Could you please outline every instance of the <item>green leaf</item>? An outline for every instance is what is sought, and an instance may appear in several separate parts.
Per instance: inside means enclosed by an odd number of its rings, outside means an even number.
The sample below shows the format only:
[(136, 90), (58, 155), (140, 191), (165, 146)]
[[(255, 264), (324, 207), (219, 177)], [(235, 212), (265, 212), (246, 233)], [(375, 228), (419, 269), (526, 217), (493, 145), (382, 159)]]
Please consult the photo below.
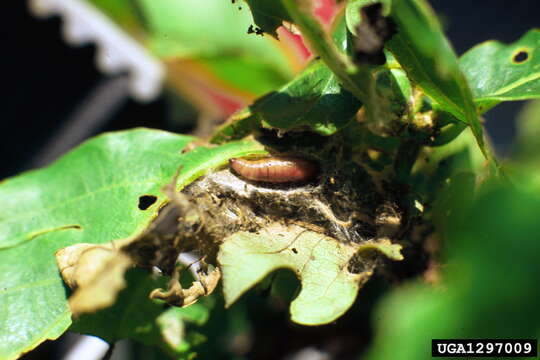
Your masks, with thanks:
[(205, 57), (195, 58), (199, 63), (204, 66), (220, 79), (236, 88), (241, 89), (250, 93), (260, 95), (276, 89), (284, 84), (289, 80), (290, 76), (263, 60), (252, 56), (248, 57), (224, 54), (218, 56), (206, 58)]
[(529, 102), (524, 106), (517, 119), (517, 136), (515, 145), (517, 156), (520, 160), (526, 159), (537, 160), (540, 158), (540, 100), (536, 100)]
[(272, 224), (259, 233), (239, 232), (225, 239), (220, 248), (218, 258), (223, 274), (223, 288), (226, 304), (229, 305), (236, 301), (240, 296), (270, 273), (281, 268), (291, 269), (300, 280), (303, 288), (291, 305), (291, 319), (295, 322), (307, 325), (316, 325), (332, 322), (344, 313), (353, 304), (360, 286), (371, 277), (372, 271), (369, 267), (359, 272), (351, 272), (348, 265), (355, 254), (376, 249), (390, 256), (396, 256), (396, 260), (400, 260), (399, 246), (384, 243), (378, 244), (344, 244), (324, 235), (295, 226), (288, 227), (280, 224)]
[(479, 121), (476, 108), (466, 80), (459, 67), (457, 58), (455, 54), (443, 33), (441, 27), (432, 10), (424, 0), (403, 0), (392, 2), (391, 15), (398, 27), (398, 32), (387, 42), (387, 46), (407, 73), (409, 77), (421, 87), (427, 95), (434, 99), (442, 110), (447, 111), (471, 127), (481, 149), (487, 155), (484, 144), (482, 125)]
[(323, 135), (331, 135), (346, 125), (354, 116), (362, 104), (350, 93), (341, 87), (338, 79), (332, 71), (320, 60), (316, 60), (291, 82), (279, 90), (271, 93), (257, 100), (251, 107), (253, 112), (261, 117), (264, 126), (286, 130), (305, 127)]
[(141, 8), (148, 24), (149, 32), (148, 45), (158, 56), (168, 58), (193, 58), (202, 56), (215, 57), (222, 55), (239, 55), (252, 59), (258, 59), (264, 63), (272, 63), (281, 65), (282, 70), (288, 69), (287, 60), (283, 54), (276, 50), (277, 46), (274, 40), (252, 34), (247, 34), (248, 27), (252, 22), (250, 14), (246, 9), (238, 10), (239, 4), (231, 4), (231, 2), (216, 0), (184, 0), (180, 3), (174, 0), (161, 0), (157, 2), (150, 0), (139, 0)]
[[(30, 172), (7, 180), (0, 185), (0, 198), (4, 204), (0, 212), (0, 248), (8, 248), (26, 242), (40, 242), (43, 236), (60, 232), (69, 233), (73, 243), (87, 242), (93, 243), (111, 234), (118, 235), (108, 239), (127, 237), (135, 231), (140, 231), (157, 212), (157, 206), (153, 206), (146, 211), (142, 211), (137, 208), (140, 195), (157, 196), (156, 203), (160, 204), (166, 197), (159, 193), (160, 183), (172, 175), (180, 163), (180, 151), (195, 138), (187, 136), (179, 136), (160, 131), (136, 130), (128, 132), (100, 136), (80, 146), (46, 169)], [(119, 215), (128, 217), (129, 221), (125, 222), (109, 221)], [(102, 206), (106, 211), (95, 211)]]
[(244, 0), (249, 5), (255, 24), (266, 33), (271, 35), (277, 37), (276, 29), (281, 26), (283, 21), (291, 22), (290, 16), (281, 1), (269, 0)]
[(540, 171), (538, 171), (538, 162), (540, 159), (540, 100), (527, 102), (518, 116), (516, 124), (517, 128), (517, 133), (511, 160), (505, 163), (505, 171), (507, 171), (513, 182), (519, 183), (521, 187), (526, 188), (533, 192), (540, 190)]
[(431, 286), (419, 283), (413, 283), (396, 290), (381, 303), (374, 317), (377, 321), (375, 338), (367, 359), (431, 359), (431, 338), (536, 338), (540, 329), (540, 310), (537, 305), (540, 292), (538, 281), (540, 274), (540, 244), (536, 235), (540, 230), (537, 214), (540, 210), (540, 200), (536, 193), (529, 193), (508, 187), (490, 191), (478, 199), (471, 210), (465, 214), (465, 220), (474, 214), (474, 221), (467, 221), (465, 225), (453, 229), (451, 236), (445, 243), (448, 247), (443, 257), (449, 261), (442, 267), (441, 286)]
[[(246, 33), (248, 29), (253, 23), (249, 10), (244, 4), (218, 0), (162, 0), (158, 1), (146, 0), (87, 0), (97, 7), (163, 61), (168, 69), (168, 78), (176, 91), (190, 89), (188, 100), (196, 102), (199, 107), (205, 108), (207, 102), (200, 104), (208, 96), (206, 86), (233, 98), (230, 100), (245, 102), (281, 86), (289, 80), (299, 69), (303, 62), (294, 51), (294, 46), (287, 40), (285, 45), (268, 36), (264, 37)], [(201, 80), (206, 85), (199, 89)]]
[[(132, 0), (87, 0), (97, 7), (163, 61), (167, 67), (169, 81), (175, 90), (183, 92), (186, 88), (190, 89), (188, 99), (207, 110), (209, 105), (204, 100), (208, 94), (208, 87), (225, 94), (233, 101), (247, 102), (286, 83), (300, 67), (302, 62), (288, 42), (285, 46), (269, 36), (263, 37), (247, 33), (248, 28), (252, 25), (252, 19), (246, 6), (218, 0), (184, 0), (180, 2), (173, 0)], [(199, 89), (201, 81), (206, 85)]]
[[(413, 170), (412, 182), (416, 193), (423, 194), (427, 198), (438, 201), (442, 195), (441, 193), (448, 184), (451, 178), (459, 174), (473, 174), (479, 178), (486, 176), (487, 169), (484, 157), (478, 146), (470, 128), (467, 128), (458, 135), (452, 141), (440, 146), (429, 148), (424, 148), (420, 160), (415, 163)], [(445, 212), (442, 216), (447, 216)], [(455, 198), (451, 201), (457, 201)]]
[(123, 0), (114, 1), (104, 0), (86, 0), (104, 13), (116, 23), (128, 31), (133, 34), (139, 33), (143, 30), (144, 24), (138, 16), (136, 10), (135, 2)]
[[(451, 141), (443, 145), (425, 150), (430, 161), (423, 165), (423, 168), (433, 172), (437, 171), (443, 167), (451, 168), (450, 175), (461, 172), (467, 172), (480, 173), (485, 165), (485, 159), (480, 150), (476, 145), (475, 138), (470, 129), (467, 128), (463, 131)], [(445, 162), (443, 166), (439, 165), (441, 161)], [(453, 158), (455, 160), (449, 160)]]
[(305, 41), (315, 54), (319, 56), (335, 75), (342, 86), (350, 92), (365, 105), (368, 118), (372, 119), (377, 117), (378, 104), (375, 97), (374, 82), (370, 72), (366, 66), (357, 67), (353, 64), (347, 55), (352, 49), (344, 15), (335, 20), (334, 29), (332, 36), (325, 30), (317, 19), (312, 15), (312, 2), (305, 0), (280, 0), (283, 4), (293, 21), (299, 28)]
[[(136, 129), (129, 131), (105, 134), (88, 141), (69, 153), (47, 168), (29, 172), (0, 183), (0, 200), (3, 205), (0, 211), (0, 262), (1, 285), (0, 294), (1, 321), (4, 330), (0, 335), (0, 358), (11, 359), (35, 347), (44, 340), (57, 338), (70, 325), (70, 315), (66, 300), (67, 294), (55, 262), (54, 253), (61, 248), (78, 243), (106, 243), (112, 240), (133, 236), (143, 231), (154, 218), (167, 199), (159, 190), (169, 182), (180, 165), (182, 170), (178, 179), (178, 188), (184, 186), (211, 169), (223, 165), (231, 157), (263, 152), (258, 145), (248, 142), (237, 142), (210, 149), (200, 147), (184, 154), (180, 152), (194, 138), (150, 129)], [(140, 196), (156, 197), (155, 203), (145, 210), (139, 208)]]
[(385, 116), (379, 118), (378, 123), (382, 124), (391, 122), (408, 121), (413, 116), (409, 115), (412, 111), (410, 101), (413, 95), (413, 91), (412, 86), (405, 72), (399, 68), (394, 68), (388, 64), (377, 68), (372, 71), (375, 82), (375, 86), (376, 98), (379, 104), (379, 112)]
[[(475, 191), (476, 174), (472, 172), (463, 172), (455, 173), (455, 169), (453, 174), (445, 178), (443, 185), (439, 187), (434, 195), (435, 200), (433, 203), (431, 213), (432, 220), (444, 240), (453, 232), (459, 231), (465, 224), (467, 214), (474, 199)], [(449, 161), (457, 162), (450, 157)]]
[(220, 143), (224, 141), (243, 137), (261, 126), (283, 130), (311, 130), (322, 135), (331, 135), (348, 124), (361, 106), (360, 102), (351, 94), (340, 86), (338, 79), (326, 65), (320, 60), (314, 60), (300, 75), (279, 90), (270, 93), (255, 101), (251, 106), (232, 116), (226, 124), (220, 128), (212, 138), (212, 142)]
[(186, 357), (192, 354), (191, 345), (187, 340), (191, 336), (186, 328), (187, 324), (202, 325), (208, 320), (209, 315), (208, 300), (193, 305), (187, 308), (165, 307), (162, 302), (152, 300), (147, 296), (153, 289), (165, 286), (167, 280), (163, 277), (155, 278), (145, 271), (138, 269), (134, 269), (126, 273), (126, 279), (129, 286), (119, 294), (115, 304), (108, 308), (93, 314), (81, 315), (70, 328), (71, 331), (100, 337), (110, 343), (123, 339), (133, 339), (145, 345), (158, 347), (166, 353), (178, 360), (180, 355)]
[[(283, 130), (310, 130), (323, 135), (331, 135), (348, 124), (362, 105), (355, 96), (341, 86), (339, 77), (319, 59), (315, 59), (304, 71), (283, 87), (264, 96), (255, 101), (252, 105), (233, 115), (213, 136), (212, 142), (219, 143), (232, 139), (242, 138), (261, 126)], [(349, 46), (345, 25), (343, 21), (334, 31), (332, 41), (339, 45), (342, 50), (347, 50)]]
[(260, 128), (261, 122), (260, 117), (257, 115), (252, 113), (250, 108), (247, 107), (235, 113), (230, 116), (225, 123), (218, 128), (211, 137), (211, 143), (218, 144), (226, 143), (228, 141), (241, 139), (256, 131), (256, 130)]
[[(346, 55), (351, 49), (350, 37), (347, 31), (344, 16), (337, 20), (331, 38), (310, 13), (308, 4), (304, 2), (297, 3), (283, 0), (285, 8), (312, 47), (322, 60), (316, 60), (296, 78), (282, 88), (259, 99), (250, 107), (235, 115), (217, 132), (212, 141), (220, 143), (228, 139), (242, 137), (257, 127), (259, 122), (265, 127), (287, 130), (295, 129), (299, 130), (308, 129), (323, 135), (330, 135), (347, 125), (362, 104), (357, 99), (364, 99), (369, 119), (387, 118), (381, 104), (382, 94), (375, 91), (375, 79), (366, 67), (358, 68), (351, 63)], [(396, 79), (389, 82), (405, 85), (399, 69), (395, 69), (396, 73), (390, 71), (389, 76)], [(392, 98), (392, 96), (386, 96), (384, 100)]]
[(486, 111), (502, 101), (513, 101), (540, 98), (540, 29), (532, 29), (517, 41), (509, 45), (494, 41), (489, 41), (476, 46), (464, 54), (460, 59), (460, 65), (470, 84), (475, 100), (482, 112)]

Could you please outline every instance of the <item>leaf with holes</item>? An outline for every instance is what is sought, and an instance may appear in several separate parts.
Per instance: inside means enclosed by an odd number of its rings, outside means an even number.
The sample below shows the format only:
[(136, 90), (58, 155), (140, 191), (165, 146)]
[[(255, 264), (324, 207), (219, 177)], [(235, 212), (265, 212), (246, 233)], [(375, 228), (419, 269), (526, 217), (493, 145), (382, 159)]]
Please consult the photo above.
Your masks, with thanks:
[(138, 129), (129, 131), (105, 134), (88, 141), (69, 153), (47, 168), (29, 172), (0, 183), (0, 201), (3, 205), (0, 211), (0, 300), (2, 331), (0, 335), (0, 359), (11, 359), (33, 348), (44, 340), (58, 338), (71, 323), (67, 302), (67, 292), (56, 266), (54, 255), (56, 250), (78, 243), (99, 244), (136, 235), (143, 231), (154, 218), (167, 199), (159, 190), (168, 183), (181, 165), (182, 170), (178, 179), (178, 187), (184, 186), (213, 168), (223, 165), (229, 158), (264, 152), (253, 142), (237, 142), (210, 149), (201, 147), (186, 153), (180, 153), (194, 138), (155, 130)]
[(483, 113), (502, 101), (513, 101), (540, 98), (540, 30), (534, 29), (528, 32), (516, 42), (507, 45), (494, 41), (485, 42), (473, 48), (464, 54), (460, 60), (460, 65), (468, 80), (474, 95), (475, 101)]
[[(351, 243), (346, 245), (322, 234), (307, 230), (295, 225), (287, 226), (275, 223), (268, 226), (257, 233), (239, 232), (225, 239), (220, 248), (218, 259), (223, 275), (223, 290), (227, 306), (231, 305), (245, 292), (273, 271), (283, 268), (292, 270), (301, 282), (302, 288), (299, 294), (291, 304), (291, 319), (295, 322), (307, 325), (317, 325), (332, 322), (343, 314), (353, 304), (359, 289), (372, 275), (373, 267), (369, 261), (355, 256), (366, 250), (377, 250), (395, 260), (401, 260), (400, 246), (386, 242), (362, 244)], [(357, 269), (353, 264), (361, 264)]]

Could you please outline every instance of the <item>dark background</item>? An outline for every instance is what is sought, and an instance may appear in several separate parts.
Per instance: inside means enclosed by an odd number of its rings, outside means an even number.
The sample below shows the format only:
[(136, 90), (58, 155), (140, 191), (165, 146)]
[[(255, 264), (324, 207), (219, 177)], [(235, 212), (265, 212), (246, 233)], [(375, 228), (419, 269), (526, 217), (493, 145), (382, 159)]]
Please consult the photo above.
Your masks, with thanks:
[[(104, 77), (94, 66), (95, 47), (91, 45), (75, 48), (65, 44), (61, 34), (61, 22), (60, 18), (38, 19), (31, 16), (24, 0), (11, 0), (3, 14), (4, 41), (1, 62), (3, 72), (2, 83), (2, 118), (0, 122), (0, 180), (46, 163), (50, 160), (51, 147), (59, 137), (62, 128), (80, 113), (82, 107), (104, 88), (118, 86), (122, 87), (125, 77)], [(438, 12), (457, 53), (461, 54), (476, 44), (491, 39), (496, 39), (505, 42), (513, 42), (532, 27), (540, 27), (540, 0), (431, 0), (432, 4)], [(145, 104), (138, 103), (128, 98), (118, 98), (108, 114), (102, 115), (102, 122), (87, 130), (84, 137), (90, 137), (101, 132), (143, 126), (178, 131), (179, 127), (170, 121), (170, 110), (163, 96), (152, 102)], [(523, 104), (519, 103), (505, 103), (487, 113), (487, 128), (499, 155), (504, 156), (509, 154), (515, 129), (513, 120)], [(28, 358), (50, 358), (53, 345), (49, 341)]]

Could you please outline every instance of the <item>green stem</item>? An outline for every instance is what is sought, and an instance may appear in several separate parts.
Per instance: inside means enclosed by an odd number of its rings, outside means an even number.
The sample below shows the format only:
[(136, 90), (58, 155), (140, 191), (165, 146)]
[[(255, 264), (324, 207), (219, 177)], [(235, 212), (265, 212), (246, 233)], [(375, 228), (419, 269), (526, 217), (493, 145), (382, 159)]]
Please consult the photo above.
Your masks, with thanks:
[(339, 51), (335, 44), (318, 22), (311, 14), (309, 1), (303, 0), (281, 0), (290, 17), (300, 30), (304, 39), (311, 49), (319, 56), (338, 78), (343, 87), (353, 94), (364, 104), (368, 120), (373, 120), (380, 119), (376, 98), (374, 81), (373, 77), (368, 69), (364, 67), (358, 67), (353, 64), (348, 57)]
[(293, 22), (297, 25), (301, 32), (304, 40), (308, 43), (309, 47), (318, 55), (339, 78), (343, 84), (343, 86), (361, 100), (365, 97), (365, 91), (355, 84), (350, 77), (347, 71), (354, 66), (347, 57), (340, 53), (335, 44), (314, 17), (310, 15), (310, 6), (309, 2), (304, 0), (281, 0)]

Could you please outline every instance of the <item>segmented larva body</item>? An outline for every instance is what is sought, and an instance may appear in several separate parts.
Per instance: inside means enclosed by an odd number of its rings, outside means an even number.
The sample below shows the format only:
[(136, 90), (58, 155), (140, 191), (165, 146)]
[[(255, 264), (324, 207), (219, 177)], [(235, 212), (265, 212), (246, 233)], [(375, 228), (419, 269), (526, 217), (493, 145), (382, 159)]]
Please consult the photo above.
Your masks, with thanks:
[(282, 157), (268, 157), (260, 159), (255, 159), (235, 158), (228, 160), (232, 168), (238, 175), (248, 180), (275, 183), (300, 182), (311, 180), (317, 173), (317, 165), (306, 159), (284, 156)]

